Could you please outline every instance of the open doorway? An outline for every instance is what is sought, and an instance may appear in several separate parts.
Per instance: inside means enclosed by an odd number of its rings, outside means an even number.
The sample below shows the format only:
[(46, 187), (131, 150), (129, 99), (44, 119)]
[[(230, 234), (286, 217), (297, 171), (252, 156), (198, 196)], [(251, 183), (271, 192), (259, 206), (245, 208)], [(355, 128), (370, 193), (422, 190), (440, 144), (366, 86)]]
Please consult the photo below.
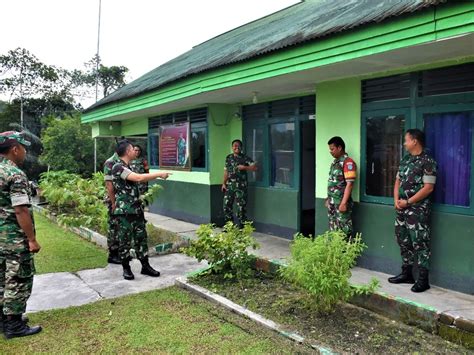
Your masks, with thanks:
[(301, 165), (300, 170), (301, 168), (300, 213), (300, 232), (307, 236), (311, 234), (314, 236), (315, 230), (315, 119), (304, 121), (301, 122)]

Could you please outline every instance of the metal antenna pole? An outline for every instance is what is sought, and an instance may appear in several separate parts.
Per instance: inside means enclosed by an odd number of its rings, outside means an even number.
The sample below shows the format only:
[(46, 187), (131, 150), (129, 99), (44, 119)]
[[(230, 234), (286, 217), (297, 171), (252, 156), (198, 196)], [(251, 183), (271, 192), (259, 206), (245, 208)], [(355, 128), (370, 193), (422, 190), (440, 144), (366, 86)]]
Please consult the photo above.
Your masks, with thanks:
[[(99, 54), (100, 44), (100, 34), (101, 12), (101, 4), (102, 0), (99, 0), (98, 24), (97, 48), (96, 57), (96, 75), (95, 100), (97, 103), (98, 99), (98, 94), (99, 68), (99, 62), (100, 58)], [(95, 137), (94, 140), (94, 173), (98, 172), (97, 171), (97, 137)]]

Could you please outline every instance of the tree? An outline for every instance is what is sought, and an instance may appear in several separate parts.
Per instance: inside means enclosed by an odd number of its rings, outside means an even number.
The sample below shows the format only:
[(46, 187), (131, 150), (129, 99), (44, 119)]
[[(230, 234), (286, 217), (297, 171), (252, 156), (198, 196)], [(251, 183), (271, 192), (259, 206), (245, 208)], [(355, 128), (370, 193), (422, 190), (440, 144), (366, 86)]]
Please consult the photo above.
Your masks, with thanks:
[(96, 55), (88, 62), (85, 65), (88, 70), (87, 71), (84, 78), (84, 82), (93, 88), (97, 82), (102, 91), (103, 97), (107, 96), (117, 89), (125, 85), (125, 76), (128, 71), (128, 68), (124, 66), (112, 66), (108, 67), (103, 65), (100, 57)]
[(24, 112), (23, 107), (25, 99), (38, 95), (44, 94), (54, 90), (54, 85), (60, 78), (60, 73), (55, 67), (46, 65), (41, 62), (32, 54), (27, 50), (23, 48), (18, 48), (14, 50), (10, 50), (6, 55), (0, 55), (0, 92), (4, 93), (8, 93), (11, 101), (16, 98), (20, 100), (20, 124), (23, 125)]
[[(43, 152), (39, 160), (53, 170), (65, 170), (69, 172), (79, 174), (86, 178), (93, 174), (94, 160), (93, 139), (91, 136), (91, 127), (88, 125), (81, 125), (79, 114), (66, 117), (61, 120), (53, 117), (48, 117), (44, 119), (44, 124), (48, 126), (42, 133)], [(98, 143), (98, 161), (101, 165), (113, 152), (113, 140), (100, 140)]]

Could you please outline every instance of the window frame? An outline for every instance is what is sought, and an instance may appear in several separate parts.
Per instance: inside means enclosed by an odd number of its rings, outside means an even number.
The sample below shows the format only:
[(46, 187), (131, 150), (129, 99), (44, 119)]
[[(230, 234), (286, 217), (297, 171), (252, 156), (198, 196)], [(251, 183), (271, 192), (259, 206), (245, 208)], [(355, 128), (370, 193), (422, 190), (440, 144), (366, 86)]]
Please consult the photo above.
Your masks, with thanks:
[[(362, 202), (377, 203), (387, 205), (393, 205), (394, 201), (393, 197), (377, 196), (366, 194), (366, 184), (367, 178), (366, 174), (367, 164), (367, 147), (366, 143), (367, 135), (367, 119), (370, 117), (396, 115), (405, 115), (405, 124), (404, 131), (411, 128), (410, 109), (408, 108), (396, 108), (394, 109), (368, 110), (362, 112), (361, 147), (361, 162), (360, 171), (361, 181), (360, 198)], [(406, 154), (405, 150), (403, 148), (403, 154), (401, 158)]]
[[(361, 202), (374, 203), (386, 205), (393, 205), (393, 198), (389, 197), (379, 197), (366, 194), (366, 166), (367, 162), (366, 129), (366, 122), (367, 118), (375, 115), (394, 115), (401, 112), (406, 112), (405, 130), (412, 128), (418, 128), (424, 130), (424, 125), (423, 114), (429, 113), (457, 112), (474, 110), (474, 92), (469, 92), (442, 94), (430, 96), (419, 96), (417, 83), (420, 73), (418, 72), (411, 73), (410, 98), (388, 100), (362, 103), (361, 109), (361, 187), (360, 198)], [(462, 215), (474, 215), (474, 131), (472, 146), (473, 151), (471, 156), (470, 203), (469, 207), (458, 206), (436, 203), (433, 204), (433, 211), (451, 213)], [(405, 150), (403, 155), (407, 154)]]
[[(191, 163), (191, 171), (204, 172), (208, 172), (209, 170), (209, 159), (208, 142), (208, 138), (209, 132), (207, 120), (206, 121), (194, 122), (190, 122), (190, 126), (191, 142), (190, 152), (192, 152), (192, 134), (194, 129), (199, 130), (205, 130), (205, 143), (204, 141), (205, 147), (205, 166), (204, 168), (194, 167), (192, 165), (192, 160)], [(192, 153), (190, 153), (191, 159), (193, 159)]]
[[(165, 124), (172, 124), (184, 122), (188, 122), (190, 125), (191, 143), (192, 145), (192, 133), (194, 128), (199, 129), (205, 129), (205, 168), (196, 168), (192, 167), (192, 161), (190, 169), (185, 171), (192, 172), (210, 172), (209, 142), (209, 126), (208, 122), (209, 118), (209, 111), (207, 107), (205, 107), (207, 110), (206, 118), (201, 119), (194, 121), (190, 118), (189, 114), (191, 110), (179, 112), (172, 113), (165, 115), (172, 117), (171, 122)], [(148, 127), (147, 142), (147, 157), (149, 162), (151, 162), (150, 155), (151, 152), (150, 147), (150, 142), (149, 135), (159, 136), (159, 131), (161, 124), (156, 128), (152, 128)], [(175, 114), (181, 114), (185, 112), (187, 116), (185, 120), (180, 119), (176, 121)], [(158, 169), (161, 167), (158, 165), (151, 165), (150, 163), (150, 168), (154, 169)], [(150, 120), (157, 119), (157, 117), (149, 117), (148, 120), (150, 126)], [(190, 147), (190, 156), (192, 160), (192, 152), (191, 154), (192, 147)]]
[[(263, 147), (264, 151), (263, 154), (264, 158), (263, 167), (263, 179), (259, 182), (249, 182), (249, 186), (255, 187), (259, 187), (281, 191), (299, 191), (300, 187), (301, 173), (300, 169), (301, 159), (301, 148), (300, 144), (301, 126), (300, 122), (302, 121), (309, 120), (309, 115), (292, 115), (289, 117), (285, 117), (265, 118), (253, 120), (247, 120), (244, 122), (243, 133), (243, 138), (244, 148), (247, 144), (247, 132), (256, 128), (263, 128), (263, 132), (264, 142)], [(295, 123), (294, 152), (294, 167), (293, 182), (291, 187), (277, 186), (271, 186), (271, 132), (270, 127), (275, 124), (285, 124), (287, 123)], [(257, 165), (261, 168), (261, 164)]]
[[(474, 215), (474, 138), (474, 129), (471, 135), (471, 167), (470, 186), (469, 190), (470, 196), (470, 206), (461, 206), (437, 203), (433, 203), (433, 210), (435, 211), (465, 215)], [(417, 126), (424, 131), (424, 120), (423, 116), (426, 114), (430, 114), (455, 112), (474, 111), (474, 103), (460, 103), (458, 104), (453, 103), (449, 104), (431, 105), (418, 107), (416, 110), (416, 118)]]

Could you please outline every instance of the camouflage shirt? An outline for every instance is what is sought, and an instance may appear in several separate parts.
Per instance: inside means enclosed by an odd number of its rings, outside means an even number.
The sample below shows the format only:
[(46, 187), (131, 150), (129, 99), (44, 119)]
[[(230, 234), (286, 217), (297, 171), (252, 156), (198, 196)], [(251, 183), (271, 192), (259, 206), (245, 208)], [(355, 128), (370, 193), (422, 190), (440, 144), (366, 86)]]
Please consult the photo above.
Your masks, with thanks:
[[(437, 164), (435, 160), (424, 151), (420, 155), (414, 156), (410, 154), (405, 155), (401, 161), (397, 176), (400, 182), (399, 193), (399, 199), (407, 199), (413, 197), (418, 191), (422, 189), (425, 183), (435, 184), (436, 180)], [(429, 203), (429, 197), (418, 203)]]
[(139, 159), (135, 159), (130, 162), (130, 169), (134, 172), (140, 174), (146, 173), (145, 165), (145, 159), (143, 158), (137, 158)]
[(247, 171), (244, 170), (242, 171), (238, 169), (238, 165), (250, 166), (255, 164), (253, 160), (249, 157), (243, 154), (236, 156), (234, 154), (230, 154), (226, 157), (225, 166), (225, 170), (227, 171), (228, 175), (227, 185), (232, 188), (246, 188), (248, 179), (247, 175)]
[(139, 191), (137, 183), (127, 180), (127, 178), (132, 172), (129, 166), (123, 161), (121, 160), (112, 167), (113, 185), (115, 192), (115, 203), (116, 207), (114, 211), (114, 215), (137, 215), (143, 213), (143, 207), (142, 202), (139, 198)]
[(104, 179), (107, 181), (111, 181), (113, 180), (112, 171), (113, 166), (117, 163), (120, 162), (120, 159), (116, 153), (114, 153), (113, 156), (112, 156), (105, 161), (104, 166), (103, 173), (104, 171)]
[(354, 182), (356, 178), (357, 174), (357, 167), (354, 161), (346, 154), (344, 154), (339, 158), (334, 160), (330, 168), (328, 182), (328, 189), (327, 194), (329, 203), (334, 204), (340, 204), (343, 198), (345, 189), (347, 185), (347, 182)]
[(18, 206), (31, 205), (31, 192), (29, 183), (26, 175), (14, 162), (4, 157), (0, 157), (0, 240), (4, 231), (11, 232), (22, 231), (17, 221), (14, 207)]

